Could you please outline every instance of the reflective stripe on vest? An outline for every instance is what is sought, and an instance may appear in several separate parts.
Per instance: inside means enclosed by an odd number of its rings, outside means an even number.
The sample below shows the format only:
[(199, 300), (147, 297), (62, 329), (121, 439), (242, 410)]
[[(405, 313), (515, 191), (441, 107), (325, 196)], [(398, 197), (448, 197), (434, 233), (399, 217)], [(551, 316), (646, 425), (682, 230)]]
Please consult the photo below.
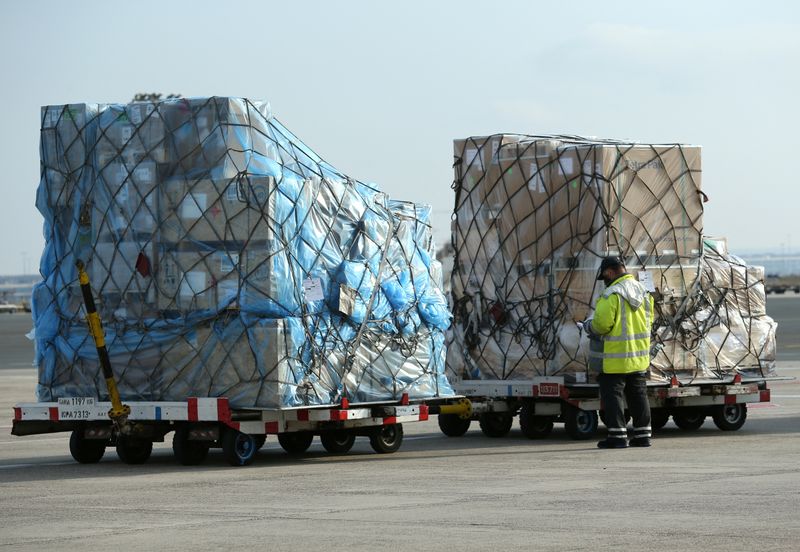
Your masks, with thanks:
[(617, 314), (619, 326), (612, 327), (611, 333), (616, 333), (614, 328), (619, 327), (619, 335), (604, 335), (590, 341), (589, 360), (589, 367), (597, 372), (614, 373), (628, 373), (646, 370), (649, 364), (650, 351), (651, 305), (652, 300), (649, 293), (645, 294), (643, 303), (644, 323), (646, 330), (633, 333), (627, 318), (630, 313), (635, 326), (640, 326), (641, 322), (636, 323), (637, 309), (630, 309), (628, 302), (623, 296), (612, 291), (613, 285), (604, 295), (604, 300), (610, 300), (610, 295), (616, 295), (619, 307)]

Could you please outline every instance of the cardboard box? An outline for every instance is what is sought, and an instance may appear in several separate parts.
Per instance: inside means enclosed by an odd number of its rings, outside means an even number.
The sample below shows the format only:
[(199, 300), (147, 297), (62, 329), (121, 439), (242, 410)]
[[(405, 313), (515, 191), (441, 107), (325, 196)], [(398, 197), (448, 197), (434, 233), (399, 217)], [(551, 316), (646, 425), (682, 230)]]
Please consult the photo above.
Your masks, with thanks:
[(89, 104), (70, 104), (66, 105), (45, 106), (41, 108), (40, 153), (43, 167), (59, 171), (63, 173), (73, 173), (89, 165), (87, 145), (92, 145), (95, 132), (95, 121), (97, 113), (97, 107)]
[(270, 177), (244, 177), (246, 178), (212, 180), (208, 179), (196, 180), (185, 178), (176, 178), (164, 182), (160, 188), (159, 206), (160, 220), (160, 242), (176, 244), (183, 241), (205, 243), (262, 241), (272, 239), (271, 228), (275, 227), (274, 214), (276, 189), (274, 180)]
[[(486, 299), (480, 308), (506, 310), (514, 323), (528, 329), (517, 337), (529, 348), (537, 349), (540, 337), (531, 336), (549, 326), (567, 328), (590, 315), (604, 284), (595, 280), (601, 257), (610, 254), (622, 255), (634, 276), (645, 271), (654, 290), (671, 304), (687, 295), (698, 278), (702, 228), (702, 202), (700, 192), (700, 148), (691, 146), (653, 146), (557, 137), (528, 137), (517, 135), (496, 135), (455, 141), (456, 219), (453, 224), (454, 243), (459, 264), (452, 288), (457, 298), (466, 295)], [(485, 372), (509, 362), (520, 362), (524, 355), (515, 353), (502, 332), (481, 337), (472, 362)], [(557, 353), (557, 363), (542, 368), (552, 373), (580, 371), (584, 358)], [(473, 313), (477, 321), (488, 317), (487, 313)], [(526, 363), (536, 374), (540, 370), (534, 362)], [(551, 353), (540, 351), (532, 356), (539, 358)]]
[(167, 153), (168, 139), (164, 122), (154, 103), (134, 103), (122, 106), (106, 106), (98, 120), (98, 137), (95, 154), (97, 167), (102, 170), (108, 163), (124, 161), (131, 165), (143, 160), (161, 163), (167, 162)]
[(154, 300), (156, 295), (155, 283), (152, 277), (141, 264), (140, 258), (146, 258), (147, 264), (152, 263), (154, 247), (151, 243), (126, 242), (116, 243), (97, 243), (88, 264), (88, 268), (92, 290), (97, 300), (98, 308), (102, 315), (106, 315), (110, 318), (124, 319), (149, 317), (155, 314)]
[(37, 201), (44, 200), (49, 208), (55, 208), (68, 206), (72, 203), (76, 184), (74, 176), (68, 175), (58, 170), (42, 167), (40, 183), (40, 187), (44, 192), (43, 198), (38, 198)]
[(216, 249), (200, 249), (196, 248), (176, 249), (165, 249), (162, 244), (158, 257), (157, 279), (158, 283), (157, 306), (159, 310), (173, 311), (214, 310), (237, 306), (243, 258), (240, 251), (232, 247)]
[(93, 198), (93, 230), (99, 241), (149, 240), (158, 229), (158, 210), (157, 206), (159, 177), (157, 164), (152, 161), (141, 161), (131, 165), (118, 160), (108, 164), (99, 172), (100, 176), (95, 182)]
[(190, 173), (216, 178), (233, 178), (249, 169), (251, 164), (260, 162), (257, 157), (261, 156), (275, 160), (281, 159), (281, 150), (266, 123), (269, 112), (269, 104), (236, 98), (223, 98), (214, 97), (201, 99), (184, 99), (162, 102), (159, 107), (171, 138), (168, 151), (168, 160), (177, 173)]
[(608, 180), (603, 196), (605, 209), (613, 216), (610, 226), (609, 248), (617, 248), (626, 257), (637, 251), (646, 251), (656, 257), (654, 264), (672, 264), (659, 257), (677, 257), (682, 260), (698, 259), (702, 248), (702, 213), (700, 148), (696, 146), (637, 146), (628, 147), (605, 147), (603, 154), (604, 177)]

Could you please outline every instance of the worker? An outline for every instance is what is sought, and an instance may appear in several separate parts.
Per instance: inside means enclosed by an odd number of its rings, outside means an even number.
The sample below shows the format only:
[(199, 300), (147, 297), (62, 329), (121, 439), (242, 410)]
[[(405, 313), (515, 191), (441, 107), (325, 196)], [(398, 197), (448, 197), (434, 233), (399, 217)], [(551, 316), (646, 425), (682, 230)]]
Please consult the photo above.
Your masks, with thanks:
[(646, 388), (646, 375), (650, 361), (650, 343), (653, 308), (653, 299), (643, 285), (627, 273), (623, 260), (615, 256), (608, 256), (602, 259), (597, 280), (602, 280), (606, 287), (597, 302), (593, 317), (582, 324), (590, 339), (589, 367), (599, 372), (598, 379), (608, 433), (607, 438), (597, 443), (599, 448), (626, 448), (628, 444), (623, 398), (627, 403), (634, 426), (630, 446), (651, 447), (651, 417)]

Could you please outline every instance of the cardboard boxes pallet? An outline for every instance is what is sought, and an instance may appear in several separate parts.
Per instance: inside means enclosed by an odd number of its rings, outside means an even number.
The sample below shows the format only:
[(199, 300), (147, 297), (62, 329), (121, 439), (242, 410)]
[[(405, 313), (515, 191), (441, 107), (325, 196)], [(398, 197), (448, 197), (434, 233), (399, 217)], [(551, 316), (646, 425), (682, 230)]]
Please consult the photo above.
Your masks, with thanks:
[[(536, 375), (560, 374), (576, 382), (591, 381), (596, 376), (586, 369), (586, 339), (574, 323), (589, 317), (603, 285), (595, 280), (601, 258), (613, 254), (624, 258), (628, 271), (645, 284), (655, 296), (661, 323), (673, 322), (694, 311), (703, 268), (703, 201), (700, 147), (671, 144), (645, 144), (564, 136), (531, 136), (502, 134), (454, 141), (456, 203), (452, 231), (456, 257), (452, 280), (456, 318), (449, 343), (448, 365), (451, 375), (470, 378), (523, 379)], [(677, 361), (662, 364), (665, 373), (680, 366), (695, 374), (698, 365)]]

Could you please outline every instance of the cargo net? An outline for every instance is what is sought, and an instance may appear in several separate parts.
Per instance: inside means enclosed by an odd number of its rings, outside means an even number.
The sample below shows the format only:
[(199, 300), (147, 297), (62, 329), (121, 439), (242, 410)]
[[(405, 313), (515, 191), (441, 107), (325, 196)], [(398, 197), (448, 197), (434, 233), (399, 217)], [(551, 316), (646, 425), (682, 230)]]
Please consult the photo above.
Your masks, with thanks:
[(35, 287), (33, 299), (39, 401), (66, 396), (107, 397), (106, 386), (86, 324), (75, 264), (81, 259), (86, 265), (121, 395), (126, 400), (181, 400), (191, 396), (227, 397), (234, 406), (272, 408), (388, 400), (452, 395), (444, 373), (444, 334), (451, 317), (442, 290), (442, 270), (434, 252), (429, 207), (390, 199), (373, 186), (350, 179), (327, 164), (271, 115), (268, 104), (233, 98), (209, 98), (120, 105), (62, 105), (42, 108), (41, 175), (36, 205), (44, 217), (46, 244), (40, 267), (43, 281)]
[(604, 286), (597, 278), (601, 258), (611, 254), (623, 257), (629, 272), (647, 287), (655, 299), (650, 378), (664, 381), (676, 376), (681, 380), (720, 379), (737, 370), (766, 374), (774, 367), (775, 323), (766, 315), (763, 272), (726, 253), (724, 241), (702, 239), (703, 204), (707, 199), (701, 188), (700, 147), (676, 145), (648, 145), (566, 136), (495, 135), (455, 141), (455, 207), (452, 225), (453, 266), (451, 288), (454, 322), (448, 337), (447, 364), (450, 376), (468, 379), (522, 379), (545, 375), (565, 376), (567, 382), (593, 382), (597, 375), (588, 369), (588, 338), (575, 323), (589, 317)]

